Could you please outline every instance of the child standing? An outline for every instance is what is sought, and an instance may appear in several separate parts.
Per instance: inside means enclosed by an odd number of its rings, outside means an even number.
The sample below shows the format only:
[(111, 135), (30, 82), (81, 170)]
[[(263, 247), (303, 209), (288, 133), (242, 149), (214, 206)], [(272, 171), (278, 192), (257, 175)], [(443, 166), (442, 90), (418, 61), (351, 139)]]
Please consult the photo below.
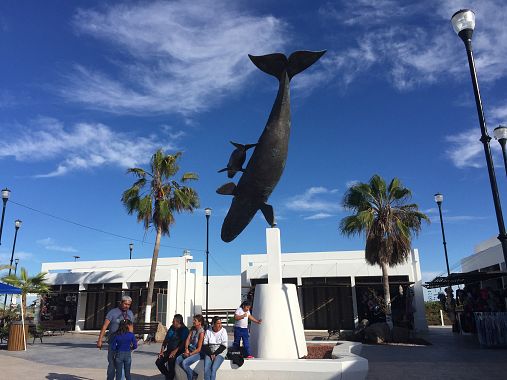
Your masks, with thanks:
[(233, 347), (239, 350), (241, 339), (243, 342), (244, 356), (248, 359), (252, 359), (253, 357), (250, 352), (249, 340), (248, 321), (249, 320), (258, 324), (259, 324), (263, 321), (261, 319), (257, 319), (250, 314), (251, 304), (249, 301), (244, 301), (236, 311), (234, 317), (235, 321), (234, 330), (234, 340)]
[(111, 348), (115, 353), (114, 360), (116, 372), (116, 380), (121, 380), (122, 376), (122, 372), (124, 372), (126, 380), (131, 380), (130, 370), (131, 368), (131, 350), (137, 349), (137, 341), (134, 335), (130, 330), (131, 321), (127, 319), (120, 321), (119, 327), (116, 333), (110, 341)]

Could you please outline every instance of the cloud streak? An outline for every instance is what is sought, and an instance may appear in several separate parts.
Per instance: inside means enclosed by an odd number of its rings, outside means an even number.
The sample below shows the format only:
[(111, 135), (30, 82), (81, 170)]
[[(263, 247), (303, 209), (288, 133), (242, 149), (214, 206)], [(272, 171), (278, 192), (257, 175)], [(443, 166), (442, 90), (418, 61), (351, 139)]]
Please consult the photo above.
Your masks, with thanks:
[(108, 126), (98, 123), (79, 123), (67, 128), (59, 120), (48, 118), (40, 118), (31, 125), (17, 128), (17, 135), (12, 135), (0, 142), (0, 160), (12, 156), (18, 161), (26, 162), (43, 161), (57, 161), (56, 168), (48, 173), (38, 174), (34, 177), (42, 178), (57, 177), (76, 171), (97, 168), (103, 166), (115, 166), (123, 168), (133, 167), (147, 163), (154, 151), (159, 148), (171, 151), (177, 148), (176, 143), (181, 135), (177, 132), (173, 133), (166, 127), (162, 128), (162, 134), (152, 134), (142, 137), (123, 132), (119, 133), (114, 131)]
[(238, 90), (254, 68), (246, 54), (265, 54), (284, 47), (286, 24), (272, 16), (256, 16), (248, 14), (228, 2), (200, 0), (192, 2), (180, 1), (114, 5), (101, 10), (82, 9), (74, 16), (73, 24), (79, 34), (93, 37), (110, 45), (119, 56), (110, 58), (115, 75), (80, 65), (75, 65), (73, 72), (66, 74), (67, 85), (61, 89), (61, 94), (70, 101), (83, 103), (92, 108), (117, 113), (145, 114), (150, 112), (192, 114), (208, 109), (217, 103), (221, 98)]
[(55, 240), (49, 237), (47, 238), (41, 239), (36, 241), (37, 244), (42, 246), (46, 250), (63, 252), (70, 253), (78, 252), (79, 251), (71, 246), (63, 245), (58, 244)]
[[(471, 6), (463, 1), (428, 1), (423, 4), (419, 1), (371, 0), (360, 0), (353, 3), (343, 1), (338, 4), (328, 3), (320, 8), (320, 14), (325, 20), (336, 23), (354, 33), (356, 45), (334, 54), (329, 54), (327, 60), (322, 60), (322, 68), (317, 68), (314, 77), (324, 82), (336, 77), (346, 86), (360, 75), (381, 65), (386, 68), (386, 79), (396, 88), (402, 91), (448, 78), (468, 75), (464, 50), (450, 23), (450, 17), (458, 9)], [(499, 0), (486, 0), (472, 4), (477, 16), (477, 21), (481, 26), (481, 33), (474, 36), (474, 46), (482, 52), (476, 59), (477, 68), (481, 73), (481, 81), (492, 82), (507, 75), (507, 67), (503, 59), (507, 54), (507, 31), (504, 26), (507, 10)]]
[(304, 217), (305, 220), (316, 220), (323, 219), (335, 216), (337, 212), (341, 211), (342, 208), (338, 200), (333, 199), (338, 191), (337, 189), (330, 189), (323, 187), (311, 187), (301, 194), (289, 198), (285, 203), (286, 209), (305, 213), (312, 213)]

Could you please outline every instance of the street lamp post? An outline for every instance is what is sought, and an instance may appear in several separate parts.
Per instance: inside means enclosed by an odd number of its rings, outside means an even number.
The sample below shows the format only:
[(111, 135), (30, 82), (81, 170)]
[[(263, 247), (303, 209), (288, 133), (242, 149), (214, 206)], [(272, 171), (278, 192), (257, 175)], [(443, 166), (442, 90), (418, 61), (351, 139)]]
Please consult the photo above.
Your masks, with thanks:
[(134, 245), (135, 244), (131, 243), (129, 245), (130, 255), (130, 259), (132, 259), (132, 253)]
[(443, 221), (441, 206), (443, 201), (443, 195), (439, 193), (436, 193), (434, 197), (436, 203), (437, 203), (439, 211), (440, 221), (443, 240), (443, 242), (445, 257), (447, 272), (448, 276), (450, 276), (450, 270), (448, 260), (448, 255), (447, 251), (445, 235)]
[(448, 259), (447, 246), (444, 229), (443, 219), (441, 206), (443, 201), (443, 195), (439, 193), (434, 195), (435, 202), (437, 203), (439, 211), (440, 220), (443, 242), (444, 250), (447, 272), (448, 284), (448, 288), (446, 292), (446, 303), (449, 310), (448, 314), (450, 318), (453, 323), (453, 332), (456, 331), (455, 326), (456, 317), (454, 304), (452, 298), (453, 300), (453, 293), (451, 280), (450, 275), (450, 271)]
[[(10, 260), (9, 269), (8, 275), (10, 276), (11, 275), (13, 259), (14, 259), (14, 255), (17, 238), (18, 231), (22, 224), (22, 221), (18, 219), (19, 220), (15, 220), (15, 235), (13, 243), (12, 251)], [(5, 308), (7, 297), (7, 295), (5, 295), (4, 302), (4, 310)]]
[(0, 244), (1, 246), (1, 241), (3, 228), (5, 212), (7, 202), (9, 198), (10, 192), (11, 191), (7, 188), (3, 188), (5, 189), (2, 189), (1, 193), (3, 204), (2, 214), (1, 218), (0, 227)]
[[(187, 268), (188, 262), (192, 260), (193, 258), (191, 255), (190, 251), (185, 249), (183, 253), (184, 263), (184, 295), (183, 300), (184, 298), (184, 304), (183, 313), (184, 321), (187, 322), (187, 304), (186, 300), (187, 288), (187, 274), (188, 270)], [(192, 311), (189, 315), (193, 315)]]
[[(16, 277), (17, 273), (17, 269), (19, 261), (19, 258), (17, 258), (14, 260), (15, 264), (15, 270), (14, 274)], [(14, 295), (11, 295), (11, 299), (10, 304), (12, 304), (13, 296)]]
[(504, 165), (506, 172), (506, 176), (507, 174), (507, 155), (506, 151), (507, 135), (507, 126), (502, 125), (498, 125), (500, 126), (494, 129), (494, 135), (500, 144), (501, 145), (504, 163)]
[(208, 299), (209, 277), (209, 221), (211, 214), (212, 209), (211, 208), (207, 208), (205, 209), (206, 221), (206, 300), (205, 298), (206, 311), (205, 313), (206, 323), (209, 323), (208, 316)]
[(489, 143), (491, 139), (487, 132), (486, 124), (480, 94), (472, 49), (472, 37), (475, 26), (475, 16), (474, 12), (468, 9), (464, 9), (455, 13), (451, 18), (451, 22), (455, 31), (465, 44), (473, 87), (476, 105), (481, 131), (481, 137), (480, 141), (483, 143), (495, 209), (497, 222), (499, 230), (498, 238), (501, 243), (505, 263), (507, 264), (507, 236), (504, 223), (497, 183), (493, 163), (490, 146)]
[(73, 256), (74, 258), (75, 263), (76, 262), (78, 258), (79, 260), (80, 256), (75, 255)]

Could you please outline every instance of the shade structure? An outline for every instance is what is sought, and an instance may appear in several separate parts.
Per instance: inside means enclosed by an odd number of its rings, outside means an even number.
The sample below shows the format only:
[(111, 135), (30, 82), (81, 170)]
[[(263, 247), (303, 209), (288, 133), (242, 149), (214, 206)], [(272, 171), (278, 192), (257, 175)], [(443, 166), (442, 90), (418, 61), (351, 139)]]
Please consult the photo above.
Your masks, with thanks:
[(10, 285), (8, 284), (0, 283), (0, 293), (1, 295), (8, 294), (20, 294), (22, 293), (21, 289), (18, 288)]
[(452, 273), (448, 276), (439, 276), (435, 277), (432, 281), (426, 282), (423, 286), (428, 289), (458, 285), (464, 285), (488, 280), (502, 277), (507, 276), (507, 272), (503, 271), (481, 272), (475, 272), (457, 273)]

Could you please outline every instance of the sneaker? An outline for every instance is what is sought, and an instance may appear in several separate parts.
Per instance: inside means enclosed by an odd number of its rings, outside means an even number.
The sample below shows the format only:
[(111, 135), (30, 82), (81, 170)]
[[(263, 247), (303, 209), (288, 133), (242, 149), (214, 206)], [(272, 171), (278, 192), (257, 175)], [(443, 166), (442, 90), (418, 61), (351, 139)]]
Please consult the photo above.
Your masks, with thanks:
[(245, 358), (248, 359), (254, 359), (254, 356), (250, 355), (249, 355)]

